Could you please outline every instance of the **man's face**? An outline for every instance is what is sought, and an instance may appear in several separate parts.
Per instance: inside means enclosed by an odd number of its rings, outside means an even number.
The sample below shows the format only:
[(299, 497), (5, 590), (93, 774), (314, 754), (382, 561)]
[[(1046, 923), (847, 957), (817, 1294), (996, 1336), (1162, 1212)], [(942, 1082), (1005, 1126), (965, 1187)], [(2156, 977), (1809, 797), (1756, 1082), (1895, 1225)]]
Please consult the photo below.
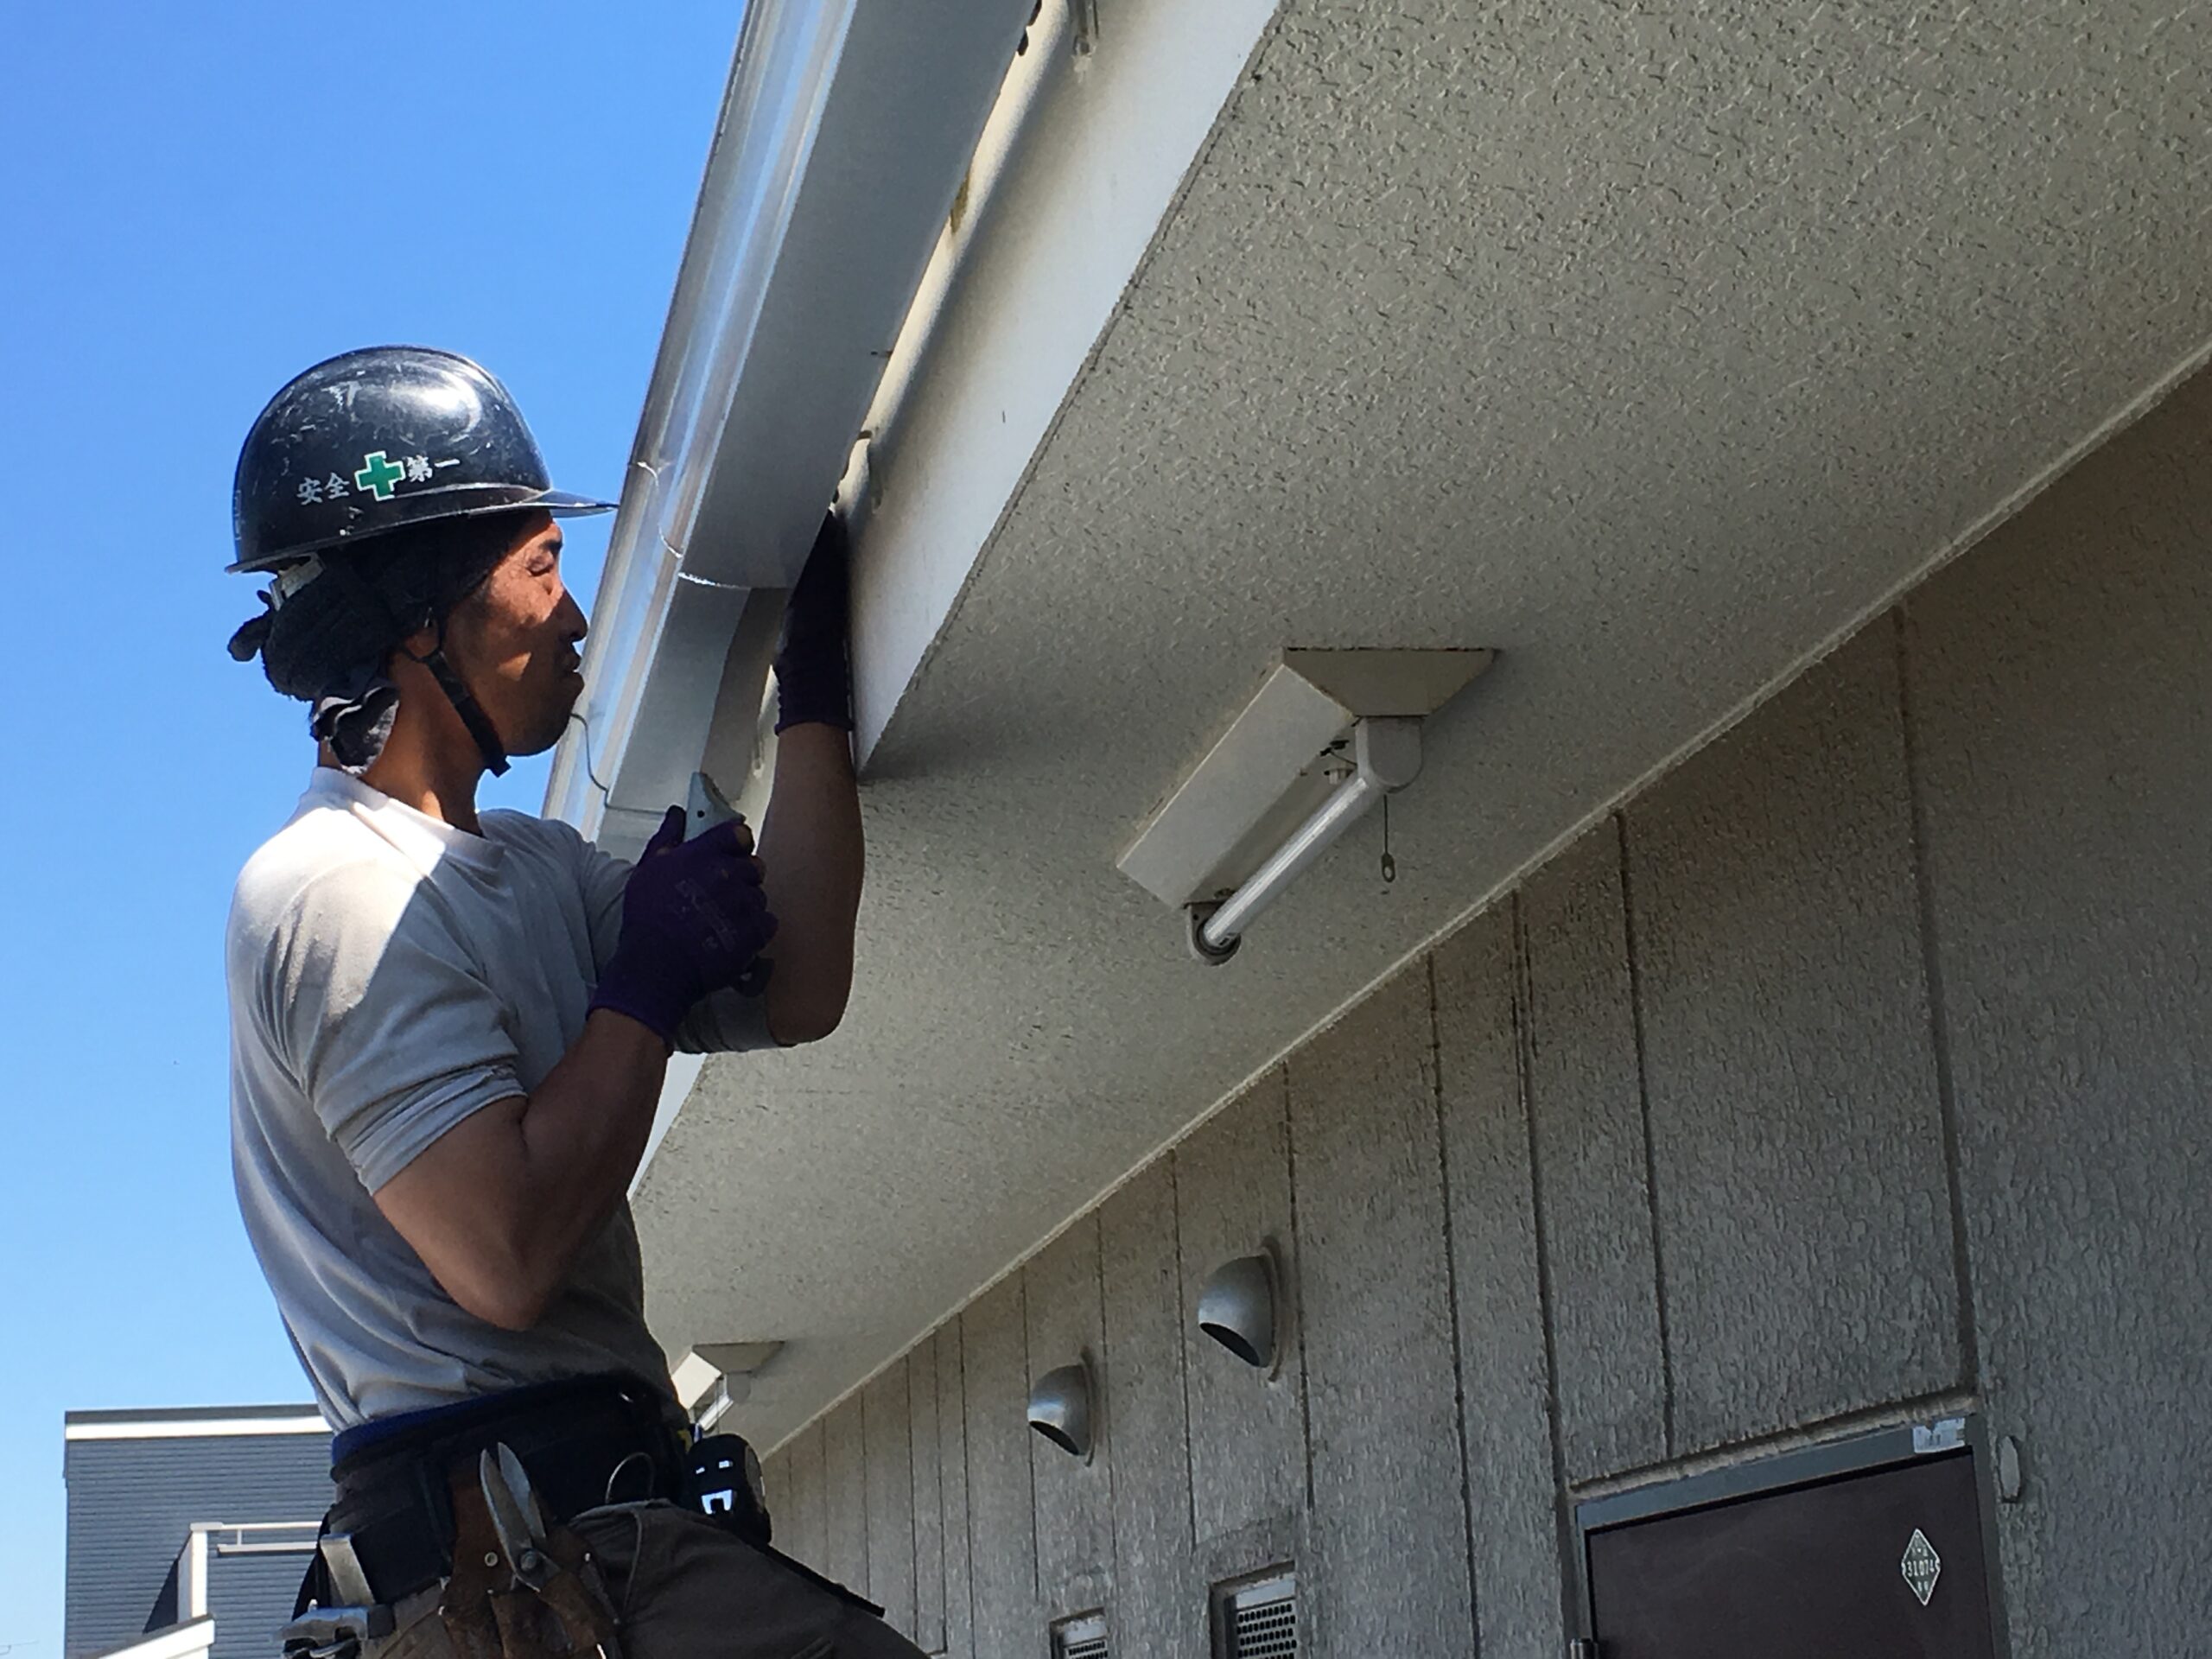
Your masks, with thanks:
[(447, 623), (447, 655), (485, 710), (509, 752), (518, 756), (539, 753), (557, 742), (582, 689), (578, 646), (587, 633), (587, 619), (563, 582), (560, 563), (563, 533), (550, 516), (540, 512), (528, 519), (515, 544), (474, 594), (455, 609)]

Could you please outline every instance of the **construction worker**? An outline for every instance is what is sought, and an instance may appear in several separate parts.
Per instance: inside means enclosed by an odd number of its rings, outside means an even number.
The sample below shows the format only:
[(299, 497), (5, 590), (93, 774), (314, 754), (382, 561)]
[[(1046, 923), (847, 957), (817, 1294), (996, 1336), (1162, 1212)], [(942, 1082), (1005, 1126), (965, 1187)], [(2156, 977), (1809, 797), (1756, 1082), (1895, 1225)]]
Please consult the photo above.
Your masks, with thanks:
[(578, 697), (585, 618), (561, 578), (562, 518), (609, 505), (557, 492), (508, 392), (477, 364), (441, 351), (396, 347), (353, 352), (311, 368), (278, 392), (251, 429), (235, 479), (236, 570), (270, 575), (264, 609), (231, 643), (283, 693), (308, 702), (319, 764), (295, 814), (240, 874), (227, 931), (235, 1177), (246, 1229), (335, 1439), (335, 1502), (286, 1648), (294, 1654), (493, 1657), (601, 1650), (644, 1659), (696, 1656), (915, 1655), (863, 1602), (773, 1553), (742, 1444), (690, 1445), (662, 1352), (645, 1323), (639, 1249), (627, 1200), (672, 1048), (722, 1051), (817, 1040), (838, 1025), (849, 990), (863, 855), (851, 759), (844, 540), (833, 518), (791, 597), (776, 664), (781, 739), (759, 856), (741, 821), (691, 835), (674, 808), (633, 868), (596, 851), (566, 824), (475, 805), (480, 779), (558, 741)]

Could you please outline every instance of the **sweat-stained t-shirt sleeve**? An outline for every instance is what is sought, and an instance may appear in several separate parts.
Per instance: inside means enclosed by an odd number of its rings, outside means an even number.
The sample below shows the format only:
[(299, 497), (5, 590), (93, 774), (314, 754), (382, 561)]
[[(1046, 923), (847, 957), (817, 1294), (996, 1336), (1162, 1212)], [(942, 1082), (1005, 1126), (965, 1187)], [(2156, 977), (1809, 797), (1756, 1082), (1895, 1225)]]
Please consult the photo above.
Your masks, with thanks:
[(468, 946), (457, 937), (433, 888), (386, 866), (359, 861), (321, 873), (307, 883), (270, 940), (262, 996), (277, 1046), (324, 1128), (372, 1194), (451, 1128), (485, 1105), (524, 1094), (504, 1006)]
[[(723, 989), (695, 1004), (677, 1027), (675, 1047), (686, 1053), (725, 1053), (756, 1051), (777, 1046), (766, 1023), (765, 999)], [(634, 864), (604, 853), (578, 836), (575, 842), (580, 879), (592, 911), (594, 949), (597, 964), (602, 970), (619, 942), (623, 894)]]

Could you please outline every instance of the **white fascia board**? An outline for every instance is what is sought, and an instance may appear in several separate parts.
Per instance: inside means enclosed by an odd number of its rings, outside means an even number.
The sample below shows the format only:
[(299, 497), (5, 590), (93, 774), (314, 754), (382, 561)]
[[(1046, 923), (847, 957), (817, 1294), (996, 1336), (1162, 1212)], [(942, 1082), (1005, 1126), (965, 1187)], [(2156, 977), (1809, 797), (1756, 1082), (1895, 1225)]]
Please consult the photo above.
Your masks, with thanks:
[(99, 1659), (192, 1659), (211, 1652), (215, 1638), (215, 1620), (203, 1615), (146, 1636), (126, 1646), (108, 1650)]
[(667, 804), (680, 801), (704, 750), (726, 657), (749, 588), (788, 586), (834, 493), (913, 294), (1003, 79), (1028, 10), (1023, 0), (975, 0), (958, 7), (919, 7), (898, 0), (755, 0), (747, 15), (610, 544), (585, 660), (586, 698), (555, 760), (546, 807), (615, 852), (634, 851)]
[(265, 1435), (332, 1434), (330, 1425), (319, 1414), (283, 1418), (210, 1418), (180, 1420), (149, 1419), (124, 1421), (67, 1422), (65, 1426), (66, 1441), (97, 1441), (167, 1439), (251, 1437)]
[(855, 588), (856, 747), (866, 760), (964, 589), (970, 572), (1139, 265), (1277, 10), (1276, 0), (1122, 0), (1101, 10), (1095, 50), (1076, 55), (1065, 0), (1050, 0), (977, 151), (968, 215), (941, 246), (894, 353), (892, 374), (869, 416), (868, 507), (857, 544)]
[[(573, 724), (554, 759), (547, 808), (593, 836), (621, 792), (617, 785), (648, 700), (651, 678), (675, 611), (692, 609), (697, 597), (677, 591), (696, 507), (793, 208), (854, 4), (766, 0), (747, 6), (717, 130), (643, 412), (600, 586), (594, 629), (587, 642), (582, 727)], [(645, 721), (649, 732), (664, 727), (666, 719)]]

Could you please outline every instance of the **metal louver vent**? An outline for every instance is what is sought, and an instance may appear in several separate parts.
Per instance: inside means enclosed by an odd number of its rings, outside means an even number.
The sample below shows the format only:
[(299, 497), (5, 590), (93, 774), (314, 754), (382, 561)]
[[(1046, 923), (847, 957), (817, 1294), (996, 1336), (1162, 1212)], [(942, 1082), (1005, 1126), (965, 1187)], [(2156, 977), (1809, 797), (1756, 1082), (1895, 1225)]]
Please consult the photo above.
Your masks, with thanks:
[(1286, 1572), (1224, 1592), (1218, 1603), (1221, 1659), (1295, 1659), (1300, 1653), (1295, 1575)]
[(1295, 1600), (1287, 1595), (1275, 1601), (1237, 1606), (1231, 1635), (1234, 1659), (1294, 1659), (1299, 1651)]
[(1101, 1613), (1067, 1620), (1055, 1628), (1053, 1643), (1054, 1659), (1110, 1659), (1104, 1618)]

